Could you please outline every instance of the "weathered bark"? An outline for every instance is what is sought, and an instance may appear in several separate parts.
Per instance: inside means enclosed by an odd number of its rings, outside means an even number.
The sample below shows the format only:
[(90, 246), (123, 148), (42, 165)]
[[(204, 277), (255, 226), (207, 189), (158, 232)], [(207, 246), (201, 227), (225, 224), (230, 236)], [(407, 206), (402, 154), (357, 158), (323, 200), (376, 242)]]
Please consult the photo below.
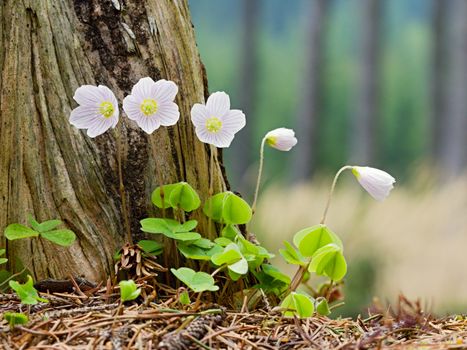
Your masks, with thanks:
[(352, 120), (352, 128), (351, 147), (354, 161), (364, 164), (372, 162), (375, 158), (378, 123), (379, 92), (380, 88), (378, 84), (380, 80), (380, 53), (382, 0), (365, 0), (360, 2), (362, 15), (361, 22), (360, 65), (359, 78), (359, 84), (355, 116)]
[[(59, 278), (78, 273), (95, 282), (111, 272), (113, 253), (125, 242), (116, 163), (115, 133), (109, 132), (92, 140), (67, 122), (70, 112), (76, 105), (72, 98), (75, 89), (82, 84), (103, 84), (109, 86), (121, 101), (140, 77), (149, 76), (156, 80), (162, 78), (174, 80), (180, 86), (176, 101), (180, 107), (181, 117), (177, 126), (158, 129), (153, 135), (148, 136), (126, 117), (121, 115), (123, 142), (123, 171), (133, 238), (140, 238), (139, 220), (153, 210), (149, 195), (158, 184), (156, 173), (168, 184), (186, 179), (206, 199), (209, 185), (209, 148), (197, 140), (190, 119), (190, 107), (197, 102), (203, 102), (207, 91), (205, 73), (198, 53), (186, 0), (148, 0), (142, 1), (102, 0), (47, 0), (36, 1), (1, 0), (0, 5), (0, 73), (0, 137), (2, 148), (0, 160), (0, 232), (11, 222), (25, 223), (28, 212), (40, 220), (60, 217), (77, 235), (79, 240), (69, 249), (58, 247), (39, 239), (8, 242), (2, 236), (2, 244), (7, 245), (11, 268), (15, 269), (15, 258), (21, 259), (38, 279), (49, 277)], [(212, 171), (216, 191), (226, 187), (219, 155), (213, 148), (215, 155), (215, 167)], [(207, 220), (197, 211), (192, 216), (200, 221), (200, 232), (206, 232)]]
[(309, 9), (310, 17), (307, 35), (308, 54), (307, 58), (303, 98), (299, 112), (297, 123), (297, 137), (300, 141), (297, 145), (294, 154), (292, 173), (293, 180), (307, 180), (311, 176), (316, 164), (317, 144), (317, 132), (319, 128), (319, 118), (320, 98), (321, 74), (323, 66), (323, 45), (324, 41), (327, 12), (329, 5), (329, 1), (325, 0), (313, 0), (309, 2)]

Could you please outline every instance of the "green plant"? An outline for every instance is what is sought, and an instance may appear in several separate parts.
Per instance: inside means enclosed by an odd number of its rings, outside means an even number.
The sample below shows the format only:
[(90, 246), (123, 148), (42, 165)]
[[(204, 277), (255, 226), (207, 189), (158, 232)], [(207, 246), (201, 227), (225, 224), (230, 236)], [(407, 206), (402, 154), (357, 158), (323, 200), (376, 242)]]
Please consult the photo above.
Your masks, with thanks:
[(119, 282), (120, 292), (120, 298), (122, 303), (126, 301), (130, 301), (135, 299), (139, 296), (141, 292), (141, 288), (137, 288), (136, 283), (132, 280), (123, 280)]
[(63, 222), (59, 220), (50, 220), (40, 223), (33, 218), (29, 216), (29, 223), (31, 227), (26, 226), (18, 223), (14, 223), (7, 226), (4, 232), (5, 237), (9, 240), (13, 240), (29, 238), (40, 237), (50, 241), (58, 245), (66, 247), (71, 246), (77, 237), (74, 232), (68, 229), (55, 229)]
[(197, 293), (200, 293), (206, 291), (216, 291), (220, 288), (215, 284), (214, 278), (210, 275), (204, 272), (197, 272), (189, 268), (183, 267), (178, 269), (171, 269), (171, 272), (181, 281), (185, 284), (192, 290)]
[(34, 287), (32, 278), (29, 274), (26, 283), (22, 284), (16, 281), (9, 281), (10, 286), (16, 293), (20, 299), (22, 304), (30, 305), (34, 305), (40, 302), (48, 303), (48, 300), (40, 297), (37, 290)]
[(12, 329), (15, 325), (20, 325), (27, 324), (29, 320), (28, 316), (22, 313), (8, 312), (3, 313), (3, 317), (9, 324)]
[(1, 256), (5, 255), (6, 251), (5, 249), (0, 249), (0, 264), (3, 264), (7, 262), (8, 260), (7, 258), (1, 257)]

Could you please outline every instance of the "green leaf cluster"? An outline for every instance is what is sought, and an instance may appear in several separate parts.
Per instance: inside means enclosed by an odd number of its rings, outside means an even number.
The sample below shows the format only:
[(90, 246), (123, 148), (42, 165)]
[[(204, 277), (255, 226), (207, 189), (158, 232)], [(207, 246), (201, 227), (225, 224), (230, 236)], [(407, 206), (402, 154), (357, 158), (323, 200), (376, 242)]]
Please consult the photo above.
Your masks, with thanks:
[(49, 301), (40, 297), (37, 290), (34, 288), (33, 281), (32, 277), (28, 275), (27, 282), (23, 284), (13, 280), (9, 281), (9, 285), (16, 293), (20, 299), (21, 303), (29, 305), (34, 305), (39, 302), (43, 302), (47, 303)]
[(37, 222), (34, 218), (30, 217), (29, 220), (30, 227), (21, 224), (15, 223), (8, 225), (4, 231), (5, 237), (9, 240), (14, 240), (35, 237), (40, 237), (50, 241), (58, 245), (66, 247), (71, 246), (77, 237), (74, 232), (68, 229), (56, 229), (63, 222), (59, 220), (49, 220), (41, 223)]
[(29, 320), (28, 316), (22, 313), (8, 312), (3, 313), (3, 317), (9, 324), (12, 329), (15, 325), (18, 325), (27, 324)]
[(308, 295), (304, 293), (298, 292), (291, 292), (288, 296), (284, 298), (280, 306), (284, 310), (282, 314), (286, 317), (290, 317), (307, 318), (312, 316), (314, 312), (314, 299)]
[(317, 275), (326, 276), (335, 281), (339, 281), (346, 275), (347, 269), (347, 265), (343, 253), (343, 244), (339, 237), (325, 225), (322, 224), (306, 228), (298, 232), (294, 236), (293, 241), (298, 250), (289, 243), (284, 241), (285, 249), (280, 249), (280, 253), (287, 263), (296, 265), (307, 266), (311, 257), (311, 262), (307, 271), (316, 273)]

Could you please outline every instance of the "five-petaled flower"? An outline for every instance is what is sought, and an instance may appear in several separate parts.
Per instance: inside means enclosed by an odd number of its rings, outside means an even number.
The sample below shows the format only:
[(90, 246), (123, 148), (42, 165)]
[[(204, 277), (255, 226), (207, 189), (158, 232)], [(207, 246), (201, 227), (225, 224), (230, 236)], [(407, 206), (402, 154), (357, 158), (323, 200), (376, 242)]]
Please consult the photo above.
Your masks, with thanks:
[(295, 132), (291, 129), (283, 128), (279, 128), (268, 132), (265, 137), (267, 144), (272, 147), (282, 151), (288, 151), (297, 144), (297, 139), (295, 136)]
[(134, 120), (138, 125), (142, 129), (148, 134), (152, 133), (161, 126), (168, 126), (175, 125), (179, 119), (180, 114), (177, 104), (173, 102), (178, 91), (177, 85), (173, 82), (162, 79), (155, 82), (149, 77), (145, 77), (140, 79), (133, 87), (130, 95), (126, 96), (123, 101), (123, 108), (129, 119)]
[(92, 138), (102, 134), (107, 131), (110, 127), (115, 128), (119, 119), (119, 111), (117, 99), (113, 93), (108, 87), (101, 85), (97, 86), (89, 85), (83, 85), (76, 90), (73, 97), (79, 106), (72, 111), (69, 120), (71, 124), (80, 129), (87, 129), (87, 135)]
[(390, 191), (394, 188), (395, 178), (386, 172), (375, 168), (367, 167), (353, 166), (352, 171), (355, 176), (363, 188), (374, 198), (379, 201), (383, 200), (388, 196)]
[(229, 96), (224, 92), (215, 92), (209, 96), (206, 105), (202, 104), (196, 104), (192, 107), (191, 114), (191, 118), (194, 125), (196, 134), (200, 141), (222, 148), (229, 147), (233, 139), (235, 134), (245, 126), (246, 122), (244, 113), (240, 110), (231, 110)]

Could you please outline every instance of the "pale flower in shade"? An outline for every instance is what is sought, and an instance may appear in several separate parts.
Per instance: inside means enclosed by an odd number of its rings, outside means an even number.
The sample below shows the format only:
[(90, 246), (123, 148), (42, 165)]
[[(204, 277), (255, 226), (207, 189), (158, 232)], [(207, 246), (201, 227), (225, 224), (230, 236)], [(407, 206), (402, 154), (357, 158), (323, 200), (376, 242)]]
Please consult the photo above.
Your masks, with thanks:
[(117, 125), (119, 118), (119, 113), (118, 102), (113, 92), (108, 87), (101, 85), (97, 86), (89, 85), (83, 85), (76, 90), (73, 97), (79, 106), (72, 111), (69, 120), (72, 125), (80, 129), (87, 129), (87, 135), (93, 138), (106, 132), (109, 128), (113, 128)]
[(206, 105), (202, 104), (196, 104), (192, 107), (191, 114), (191, 119), (195, 127), (196, 134), (200, 141), (222, 148), (229, 147), (236, 133), (244, 127), (246, 123), (245, 114), (240, 110), (234, 109), (230, 110), (230, 100), (228, 95), (224, 92), (215, 92), (209, 96)]
[(180, 115), (178, 106), (174, 101), (175, 97), (178, 92), (178, 86), (173, 82), (162, 79), (156, 82), (148, 76), (140, 79), (133, 87), (130, 95), (126, 96), (123, 101), (123, 108), (128, 118), (135, 121), (139, 127), (147, 133), (151, 134), (161, 126), (170, 126), (176, 124)]
[(295, 132), (291, 129), (283, 128), (279, 128), (268, 132), (265, 137), (265, 139), (268, 145), (281, 151), (288, 151), (297, 144), (297, 139), (295, 136)]
[(374, 198), (379, 201), (383, 200), (389, 195), (390, 191), (394, 188), (395, 178), (386, 172), (375, 168), (367, 167), (353, 166), (352, 171), (355, 176), (363, 188)]

